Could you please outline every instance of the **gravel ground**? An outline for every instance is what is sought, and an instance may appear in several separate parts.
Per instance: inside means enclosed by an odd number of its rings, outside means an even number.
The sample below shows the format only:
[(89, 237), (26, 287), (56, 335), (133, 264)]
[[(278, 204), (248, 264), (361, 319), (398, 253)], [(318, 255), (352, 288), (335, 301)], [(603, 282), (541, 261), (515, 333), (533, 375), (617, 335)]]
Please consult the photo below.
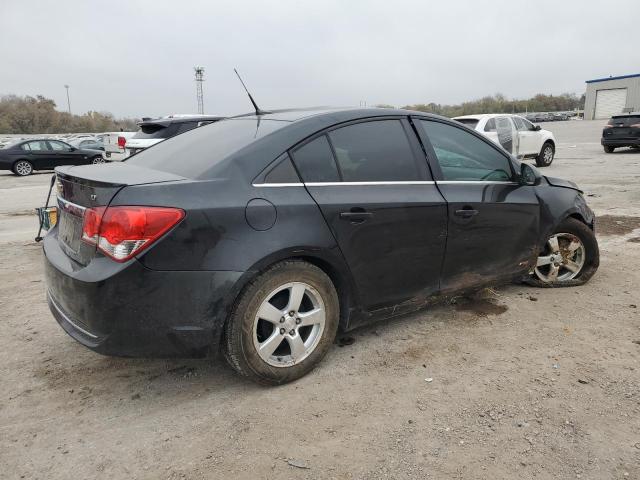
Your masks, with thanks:
[(77, 478), (178, 479), (222, 478), (367, 479), (529, 479), (640, 479), (640, 276), (640, 151), (627, 150), (606, 155), (598, 143), (602, 121), (549, 123), (559, 141), (556, 161), (544, 173), (577, 181), (600, 218), (598, 233), (601, 250), (601, 269), (589, 284), (578, 288), (538, 289), (517, 285), (499, 287), (403, 318), (360, 329), (343, 339), (313, 373), (295, 383), (276, 388), (259, 387), (237, 377), (222, 361), (113, 359), (94, 354), (70, 339), (55, 323), (44, 301), (41, 246), (32, 243), (35, 222), (28, 209), (40, 204), (47, 190), (48, 173), (22, 179), (0, 173), (0, 322), (0, 478), (59, 479)]

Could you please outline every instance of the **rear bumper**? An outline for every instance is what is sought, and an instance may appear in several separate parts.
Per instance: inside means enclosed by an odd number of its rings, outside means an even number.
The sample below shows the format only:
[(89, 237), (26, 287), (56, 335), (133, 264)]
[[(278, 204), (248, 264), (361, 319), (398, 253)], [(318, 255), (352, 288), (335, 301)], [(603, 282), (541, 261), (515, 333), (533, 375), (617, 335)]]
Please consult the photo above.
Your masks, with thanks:
[(204, 356), (217, 349), (223, 325), (233, 301), (242, 273), (225, 271), (187, 272), (149, 270), (136, 260), (123, 264), (116, 264), (105, 258), (98, 258), (82, 269), (61, 251), (54, 235), (48, 234), (44, 241), (45, 267), (48, 304), (53, 315), (64, 330), (78, 342), (101, 354), (132, 357), (185, 357)]
[(614, 147), (636, 146), (640, 146), (640, 138), (632, 139), (626, 138), (628, 139), (609, 139), (601, 138), (601, 145), (605, 146)]

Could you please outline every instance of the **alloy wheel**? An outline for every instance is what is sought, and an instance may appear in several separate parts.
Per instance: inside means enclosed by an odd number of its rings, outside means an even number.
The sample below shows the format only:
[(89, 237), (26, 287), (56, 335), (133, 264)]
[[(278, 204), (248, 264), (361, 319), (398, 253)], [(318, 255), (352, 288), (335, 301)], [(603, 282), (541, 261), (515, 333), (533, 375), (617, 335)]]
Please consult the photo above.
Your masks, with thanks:
[(579, 275), (584, 265), (586, 256), (586, 252), (583, 242), (576, 236), (569, 233), (558, 233), (551, 236), (548, 241), (543, 252), (538, 256), (536, 268), (534, 270), (537, 277), (542, 281), (546, 283), (571, 281)]
[(550, 164), (553, 160), (554, 153), (553, 148), (549, 145), (548, 145), (544, 148), (543, 153), (543, 160), (546, 165)]
[(103, 157), (96, 157), (92, 160), (92, 164), (104, 164), (105, 162), (105, 161)]
[(313, 352), (321, 339), (325, 326), (326, 312), (324, 303), (319, 293), (311, 286), (302, 282), (290, 282), (279, 287), (271, 292), (261, 304), (255, 316), (252, 335), (254, 346), (259, 356), (269, 365), (277, 367), (289, 367), (300, 363)]
[(33, 170), (31, 164), (27, 161), (22, 160), (22, 161), (17, 162), (15, 166), (15, 171), (18, 175), (22, 176), (26, 176), (31, 174)]

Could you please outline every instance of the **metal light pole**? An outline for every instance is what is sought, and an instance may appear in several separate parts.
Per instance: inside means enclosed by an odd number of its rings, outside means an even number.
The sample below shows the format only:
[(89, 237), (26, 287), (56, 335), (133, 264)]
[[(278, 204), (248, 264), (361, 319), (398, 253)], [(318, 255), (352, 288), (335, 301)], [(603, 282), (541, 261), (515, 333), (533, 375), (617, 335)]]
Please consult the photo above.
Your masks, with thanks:
[(69, 93), (69, 85), (65, 84), (64, 86), (66, 90), (68, 105), (68, 113), (71, 114), (70, 102)]
[(204, 73), (205, 69), (201, 66), (194, 67), (195, 75), (196, 87), (198, 110), (198, 114), (204, 114), (203, 87), (202, 83), (204, 80)]

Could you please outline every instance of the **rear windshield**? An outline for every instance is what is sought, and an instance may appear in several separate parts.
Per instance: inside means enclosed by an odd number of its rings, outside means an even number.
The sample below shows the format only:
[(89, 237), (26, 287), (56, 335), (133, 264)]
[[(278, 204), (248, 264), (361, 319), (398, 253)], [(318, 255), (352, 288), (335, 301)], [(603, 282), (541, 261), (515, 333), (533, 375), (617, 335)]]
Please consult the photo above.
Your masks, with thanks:
[(142, 125), (140, 129), (132, 138), (137, 139), (158, 139), (160, 138), (165, 139), (171, 137), (176, 129), (176, 124), (170, 124), (167, 126), (156, 124), (146, 124)]
[(200, 127), (157, 144), (136, 154), (128, 159), (128, 163), (175, 174), (188, 178), (198, 178), (216, 164), (220, 162), (230, 155), (256, 140), (290, 124), (290, 122), (271, 120), (258, 120), (254, 118), (224, 120)]
[(479, 121), (478, 119), (456, 119), (458, 122), (463, 124), (473, 129), (475, 128)]
[(640, 116), (625, 116), (623, 117), (613, 117), (609, 120), (608, 125), (617, 126), (627, 127), (631, 125), (640, 123)]

